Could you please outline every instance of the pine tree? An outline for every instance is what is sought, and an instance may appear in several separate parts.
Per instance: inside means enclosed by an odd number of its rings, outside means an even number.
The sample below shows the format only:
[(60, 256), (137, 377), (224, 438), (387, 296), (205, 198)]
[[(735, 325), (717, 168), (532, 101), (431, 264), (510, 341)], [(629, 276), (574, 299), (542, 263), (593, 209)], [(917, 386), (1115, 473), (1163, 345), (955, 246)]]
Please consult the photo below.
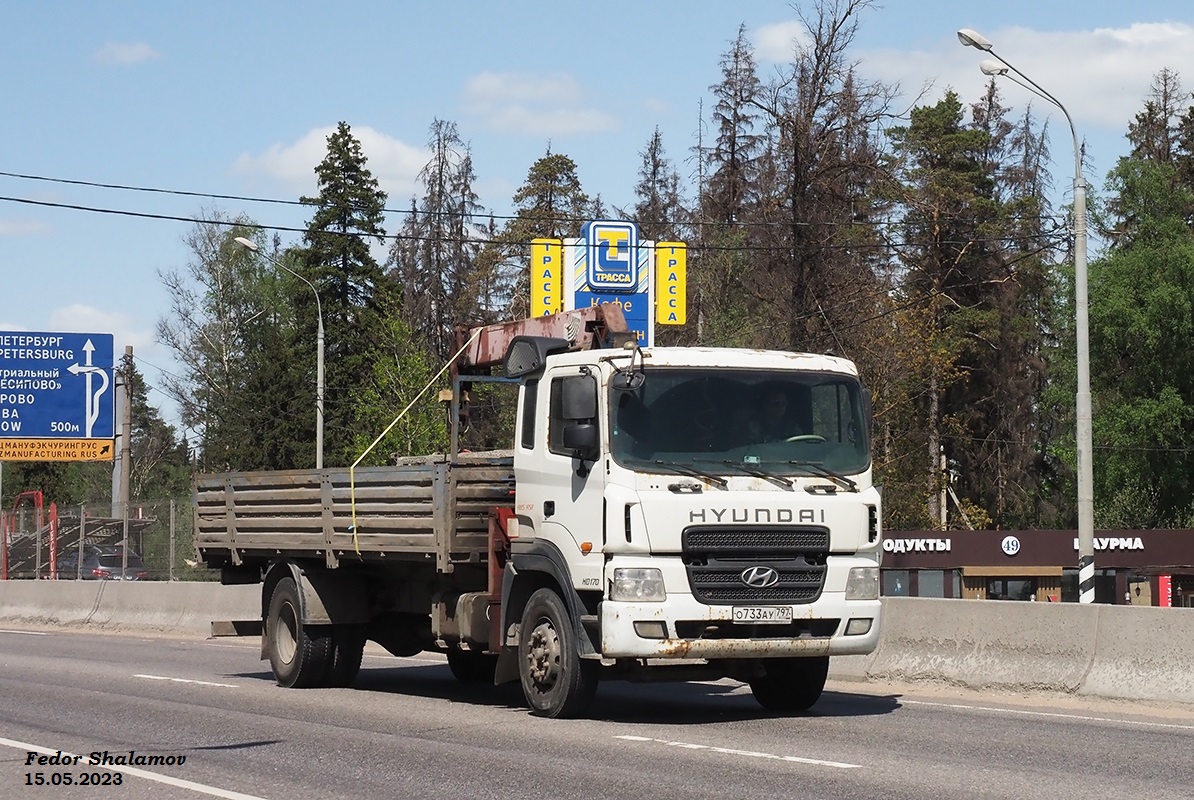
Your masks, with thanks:
[(678, 172), (667, 157), (660, 131), (656, 128), (646, 147), (640, 154), (639, 180), (635, 187), (635, 203), (630, 218), (638, 224), (640, 238), (655, 241), (675, 241), (683, 239), (683, 219), (685, 215)]
[(713, 110), (713, 117), (717, 133), (713, 148), (704, 155), (708, 177), (702, 190), (701, 207), (703, 220), (729, 225), (739, 220), (747, 209), (758, 201), (757, 163), (762, 147), (758, 106), (762, 90), (751, 45), (747, 39), (745, 25), (741, 25), (733, 42), (720, 61), (722, 80), (709, 88), (716, 100)]
[[(305, 245), (300, 272), (315, 285), (321, 301), (325, 330), (325, 464), (351, 464), (356, 458), (358, 391), (372, 379), (376, 361), (385, 346), (384, 326), (388, 317), (400, 313), (400, 287), (386, 276), (372, 254), (371, 244), (384, 242), (385, 232), (383, 227), (386, 196), (368, 168), (360, 143), (344, 121), (328, 138), (328, 154), (316, 168), (319, 195), (300, 199), (315, 209), (303, 238)], [(314, 340), (314, 298), (308, 298), (297, 313), (305, 335)]]
[[(700, 178), (688, 267), (694, 343), (758, 346), (757, 329), (770, 327), (770, 321), (757, 320), (746, 296), (754, 254), (749, 252), (753, 244), (750, 228), (739, 224), (758, 200), (758, 162), (764, 144), (758, 108), (762, 88), (751, 47), (743, 24), (720, 62), (721, 81), (709, 88), (716, 100), (712, 112), (715, 135), (711, 148), (698, 145), (697, 155)], [(742, 324), (746, 318), (755, 321), (753, 326)]]
[(489, 242), (480, 262), (495, 278), (496, 294), (505, 311), (502, 316), (508, 319), (521, 319), (530, 316), (529, 281), (529, 247), (534, 238), (562, 239), (577, 236), (584, 221), (598, 217), (596, 205), (582, 189), (575, 162), (567, 155), (551, 153), (550, 149), (530, 167), (526, 180), (513, 195), (515, 214)]
[(485, 319), (487, 315), (476, 299), (484, 292), (480, 287), (491, 278), (477, 268), (478, 226), (474, 220), (482, 212), (473, 185), (475, 179), (469, 149), (460, 138), (455, 124), (436, 119), (432, 124), (429, 146), (432, 156), (418, 176), (425, 189), (421, 203), (414, 202), (401, 233), (391, 249), (388, 263), (404, 290), (404, 318), (414, 337), (425, 343), (428, 353), (438, 360), (448, 359), (454, 350), (454, 325)]
[(927, 337), (922, 346), (939, 355), (927, 363), (928, 372), (922, 376), (924, 394), (920, 404), (925, 435), (922, 465), (928, 525), (935, 525), (941, 514), (939, 499), (943, 478), (939, 461), (946, 436), (966, 437), (953, 414), (959, 410), (949, 403), (948, 392), (967, 375), (968, 325), (974, 321), (974, 313), (985, 311), (977, 295), (983, 280), (968, 269), (974, 260), (970, 253), (978, 239), (979, 208), (992, 189), (992, 177), (982, 159), (991, 138), (985, 131), (966, 129), (962, 123), (962, 106), (956, 94), (948, 91), (945, 98), (934, 106), (913, 108), (910, 125), (888, 130), (902, 163), (901, 175), (907, 197), (901, 257), (906, 269), (901, 288), (908, 301), (923, 306), (927, 317), (922, 329)]

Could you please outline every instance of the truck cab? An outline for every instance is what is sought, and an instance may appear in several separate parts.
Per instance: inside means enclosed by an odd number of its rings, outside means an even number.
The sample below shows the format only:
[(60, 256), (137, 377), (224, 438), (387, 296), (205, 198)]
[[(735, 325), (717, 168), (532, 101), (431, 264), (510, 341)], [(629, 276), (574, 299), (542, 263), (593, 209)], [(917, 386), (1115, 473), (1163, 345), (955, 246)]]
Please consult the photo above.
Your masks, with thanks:
[[(644, 670), (679, 679), (733, 677), (749, 682), (761, 704), (778, 710), (803, 710), (818, 699), (832, 655), (871, 653), (879, 637), (880, 497), (871, 480), (869, 399), (851, 362), (830, 356), (719, 348), (665, 348), (565, 351), (559, 340), (527, 336), (511, 342), (505, 372), (522, 379), (514, 446), (515, 508), (506, 528), (511, 547), (503, 587), (505, 654), (517, 650), (523, 688), (535, 711), (556, 717), (586, 703), (599, 674), (638, 678)], [(552, 593), (558, 609), (541, 600)]]

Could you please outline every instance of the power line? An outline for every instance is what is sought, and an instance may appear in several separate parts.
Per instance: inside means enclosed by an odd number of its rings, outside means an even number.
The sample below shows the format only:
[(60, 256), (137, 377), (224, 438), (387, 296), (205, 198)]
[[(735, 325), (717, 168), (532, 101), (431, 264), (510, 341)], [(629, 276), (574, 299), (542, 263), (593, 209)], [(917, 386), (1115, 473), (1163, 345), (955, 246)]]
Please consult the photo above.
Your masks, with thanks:
[[(260, 230), (296, 233), (308, 233), (310, 229), (266, 224), (242, 220), (209, 219), (72, 204), (7, 196), (0, 196), (0, 201), (28, 205), (128, 217)], [(785, 244), (775, 245), (700, 245), (697, 249), (708, 252), (765, 253), (788, 253), (792, 248)], [(320, 231), (327, 235), (360, 236), (385, 240), (421, 242), (457, 242), (458, 240), (435, 236), (423, 236), (404, 234), (362, 234), (356, 232)], [(820, 244), (818, 248), (824, 250), (881, 251), (918, 246), (915, 242), (896, 245), (885, 242), (874, 243)], [(469, 237), (467, 243), (481, 245), (500, 245), (529, 248), (533, 242), (480, 237)], [(1008, 237), (988, 237), (964, 241), (940, 240), (932, 243), (959, 246), (980, 243), (998, 243), (1006, 241)], [(1055, 231), (1045, 231), (1031, 235), (1016, 235), (1020, 239), (1049, 239), (1059, 236)], [(845, 223), (796, 223), (809, 226), (823, 224), (831, 226)], [(863, 223), (847, 223), (858, 226)]]
[[(294, 200), (214, 193), (100, 182), (0, 171), (0, 176), (16, 179), (124, 191), (242, 202), (307, 207), (317, 207), (318, 204)], [(799, 226), (820, 226), (857, 227), (862, 225), (895, 227), (915, 224), (904, 220), (861, 222), (851, 220), (847, 222), (755, 221), (732, 224), (736, 228), (767, 228)], [(383, 207), (382, 213), (408, 216), (412, 215), (462, 217), (466, 216), (462, 212)], [(692, 220), (661, 220), (662, 224), (697, 228), (706, 227), (720, 227), (723, 223)], [(518, 215), (486, 213), (468, 214), (469, 218), (487, 218), (506, 221), (524, 219)], [(1011, 218), (1017, 220), (1057, 221), (1065, 215), (1040, 215)], [(556, 223), (570, 223), (575, 220), (568, 218), (542, 217), (541, 221)], [(288, 228), (270, 228), (272, 230), (295, 230)]]

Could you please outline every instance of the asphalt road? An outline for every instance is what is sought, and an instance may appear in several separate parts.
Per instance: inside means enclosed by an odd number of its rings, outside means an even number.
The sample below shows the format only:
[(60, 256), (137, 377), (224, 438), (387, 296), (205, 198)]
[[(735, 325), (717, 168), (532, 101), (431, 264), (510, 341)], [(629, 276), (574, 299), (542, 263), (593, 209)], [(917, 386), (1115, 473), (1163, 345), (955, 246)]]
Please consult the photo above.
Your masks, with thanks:
[[(1194, 710), (1046, 695), (984, 695), (940, 687), (834, 683), (811, 713), (779, 718), (760, 709), (746, 688), (730, 681), (696, 684), (602, 684), (590, 720), (541, 720), (528, 715), (515, 688), (461, 687), (437, 655), (398, 659), (370, 650), (355, 689), (285, 690), (276, 686), (253, 640), (188, 640), (52, 631), (0, 631), (0, 798), (547, 798), (716, 798), (997, 798), (1194, 798)], [(167, 763), (91, 766), (106, 753), (110, 758), (157, 757)], [(37, 764), (58, 754), (80, 756), (78, 765)]]

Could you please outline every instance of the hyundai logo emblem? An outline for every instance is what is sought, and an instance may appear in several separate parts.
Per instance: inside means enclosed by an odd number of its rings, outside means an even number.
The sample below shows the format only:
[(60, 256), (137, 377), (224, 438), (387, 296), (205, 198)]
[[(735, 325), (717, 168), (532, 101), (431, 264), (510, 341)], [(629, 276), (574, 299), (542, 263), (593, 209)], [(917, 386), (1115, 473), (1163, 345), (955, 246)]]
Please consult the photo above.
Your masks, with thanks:
[(776, 585), (779, 581), (779, 574), (773, 567), (755, 566), (745, 570), (740, 574), (740, 578), (743, 583), (753, 588), (767, 588)]

